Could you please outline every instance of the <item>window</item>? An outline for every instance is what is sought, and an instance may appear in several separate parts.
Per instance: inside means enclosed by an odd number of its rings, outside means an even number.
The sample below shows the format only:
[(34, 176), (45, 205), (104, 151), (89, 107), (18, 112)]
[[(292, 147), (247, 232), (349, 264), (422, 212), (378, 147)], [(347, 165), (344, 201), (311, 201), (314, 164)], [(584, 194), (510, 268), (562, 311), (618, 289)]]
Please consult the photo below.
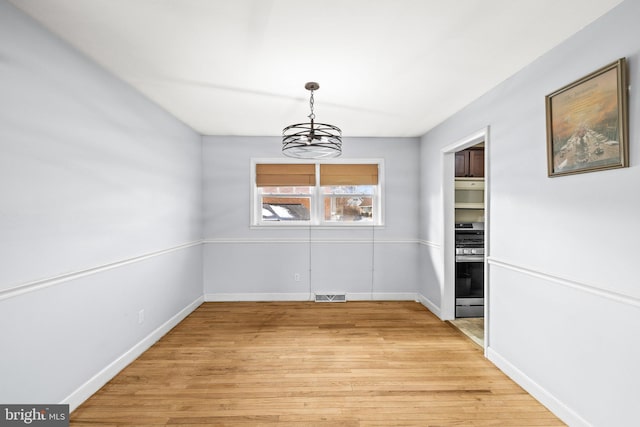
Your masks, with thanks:
[(351, 222), (360, 221), (370, 224), (374, 222), (374, 203), (378, 181), (379, 164), (320, 164), (320, 178), (321, 196), (323, 203), (323, 220), (330, 222)]
[(316, 178), (315, 165), (311, 164), (255, 164), (257, 193), (260, 199), (257, 207), (261, 209), (260, 222), (264, 223), (285, 221), (293, 223), (298, 222), (308, 223), (311, 218), (311, 201)]
[(381, 176), (382, 161), (361, 163), (254, 163), (255, 179), (253, 190), (252, 225), (354, 225), (382, 225), (381, 192)]

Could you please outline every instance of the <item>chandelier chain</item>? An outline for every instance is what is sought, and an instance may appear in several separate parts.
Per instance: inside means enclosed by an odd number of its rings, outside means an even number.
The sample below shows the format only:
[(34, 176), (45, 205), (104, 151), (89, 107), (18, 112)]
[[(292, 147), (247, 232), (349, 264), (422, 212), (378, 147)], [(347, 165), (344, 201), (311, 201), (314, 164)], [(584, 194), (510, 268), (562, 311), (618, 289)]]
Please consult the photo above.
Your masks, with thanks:
[(310, 110), (311, 112), (309, 116), (308, 117), (312, 120), (316, 119), (315, 118), (314, 109), (314, 91), (312, 90), (310, 90)]

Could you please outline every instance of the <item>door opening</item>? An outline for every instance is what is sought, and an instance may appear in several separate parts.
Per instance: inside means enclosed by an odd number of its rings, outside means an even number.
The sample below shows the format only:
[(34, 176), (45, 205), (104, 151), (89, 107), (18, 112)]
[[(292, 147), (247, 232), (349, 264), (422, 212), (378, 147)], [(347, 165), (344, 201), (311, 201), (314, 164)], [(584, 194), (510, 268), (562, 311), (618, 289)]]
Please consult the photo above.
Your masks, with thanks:
[(486, 257), (488, 253), (488, 188), (487, 184), (489, 133), (486, 128), (443, 149), (443, 211), (445, 236), (443, 245), (444, 277), (442, 300), (442, 318), (462, 325), (460, 329), (464, 332), (471, 329), (472, 338), (486, 349), (488, 345), (489, 319), (489, 287)]

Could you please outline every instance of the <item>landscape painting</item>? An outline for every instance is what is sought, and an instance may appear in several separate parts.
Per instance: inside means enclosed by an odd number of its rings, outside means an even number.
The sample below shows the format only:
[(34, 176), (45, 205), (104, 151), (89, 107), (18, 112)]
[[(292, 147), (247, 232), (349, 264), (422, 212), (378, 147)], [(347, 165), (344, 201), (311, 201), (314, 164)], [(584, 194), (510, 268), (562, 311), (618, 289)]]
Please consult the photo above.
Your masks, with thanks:
[(627, 130), (626, 69), (625, 58), (621, 59), (551, 94), (546, 97), (548, 168), (549, 176), (562, 175), (628, 166)]

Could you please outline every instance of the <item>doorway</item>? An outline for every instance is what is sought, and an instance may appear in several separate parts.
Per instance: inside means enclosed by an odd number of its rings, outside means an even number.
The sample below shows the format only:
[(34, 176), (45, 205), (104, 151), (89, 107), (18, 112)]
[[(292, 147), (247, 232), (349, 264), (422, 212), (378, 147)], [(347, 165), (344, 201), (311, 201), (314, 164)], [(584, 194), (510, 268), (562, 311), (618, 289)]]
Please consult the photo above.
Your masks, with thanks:
[[(489, 273), (486, 260), (489, 254), (489, 155), (489, 128), (487, 127), (441, 149), (442, 161), (443, 214), (443, 254), (444, 280), (442, 294), (441, 316), (443, 320), (455, 321), (456, 317), (456, 236), (455, 231), (456, 223), (481, 223), (484, 230), (484, 257), (482, 261), (483, 271), (483, 307), (475, 307), (474, 312), (480, 311), (485, 315), (475, 322), (472, 328), (477, 336), (478, 326), (482, 327), (483, 346), (485, 353), (489, 345), (489, 322), (490, 318), (489, 301)], [(460, 153), (473, 147), (484, 149), (483, 164), (484, 176), (482, 182), (484, 190), (480, 200), (475, 200), (456, 203), (456, 156), (460, 164)], [(465, 177), (467, 187), (471, 183), (481, 180), (471, 176)], [(478, 192), (472, 195), (477, 199)], [(456, 206), (461, 210), (456, 212)]]

